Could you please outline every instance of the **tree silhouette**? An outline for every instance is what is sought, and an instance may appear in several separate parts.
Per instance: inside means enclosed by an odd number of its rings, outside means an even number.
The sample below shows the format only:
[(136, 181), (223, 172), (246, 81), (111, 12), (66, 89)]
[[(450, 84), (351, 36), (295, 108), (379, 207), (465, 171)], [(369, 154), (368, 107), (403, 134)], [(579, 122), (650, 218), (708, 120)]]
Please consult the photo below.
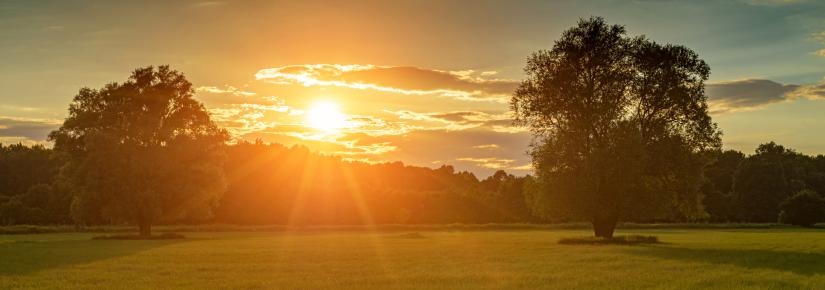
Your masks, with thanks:
[(715, 222), (732, 222), (738, 220), (738, 214), (736, 204), (732, 194), (735, 174), (746, 157), (742, 152), (731, 150), (722, 151), (720, 150), (708, 151), (709, 157), (713, 161), (704, 169), (705, 181), (702, 186), (703, 198), (703, 203), (709, 215), (710, 221)]
[(809, 227), (814, 225), (818, 222), (825, 220), (825, 200), (814, 191), (805, 189), (800, 191), (789, 197), (780, 204), (779, 222), (784, 223)]
[(213, 123), (202, 105), (193, 98), (194, 90), (184, 75), (165, 66), (138, 68), (125, 83), (110, 83), (99, 90), (82, 88), (69, 107), (69, 115), (60, 128), (48, 136), (55, 144), (55, 151), (68, 161), (61, 171), (61, 179), (71, 184), (74, 194), (72, 205), (72, 215), (81, 222), (93, 216), (106, 218), (112, 221), (129, 221), (138, 225), (140, 235), (150, 235), (152, 223), (208, 217), (225, 188), (222, 165), (224, 157), (223, 146), (229, 135)]
[(518, 124), (530, 126), (534, 136), (531, 153), (539, 180), (544, 186), (542, 192), (551, 205), (547, 207), (554, 215), (591, 220), (597, 237), (612, 237), (616, 222), (625, 217), (669, 212), (658, 209), (666, 206), (675, 209), (686, 219), (696, 218), (703, 213), (699, 188), (703, 163), (698, 152), (720, 147), (720, 134), (708, 114), (703, 85), (709, 74), (709, 67), (690, 49), (676, 45), (661, 45), (642, 37), (629, 38), (623, 26), (608, 25), (602, 17), (579, 20), (578, 25), (566, 31), (550, 50), (541, 50), (530, 56), (525, 69), (527, 77), (515, 92), (510, 104)]

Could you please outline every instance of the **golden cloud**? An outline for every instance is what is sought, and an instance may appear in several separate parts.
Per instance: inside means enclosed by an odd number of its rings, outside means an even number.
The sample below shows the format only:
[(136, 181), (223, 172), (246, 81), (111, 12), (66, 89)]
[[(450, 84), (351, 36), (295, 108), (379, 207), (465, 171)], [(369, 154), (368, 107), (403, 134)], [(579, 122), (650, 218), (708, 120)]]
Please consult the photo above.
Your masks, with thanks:
[(480, 145), (477, 145), (472, 147), (472, 148), (481, 149), (497, 149), (500, 147), (496, 144), (484, 144)]
[(815, 84), (799, 86), (798, 88), (789, 94), (790, 97), (797, 98), (803, 98), (811, 100), (821, 99), (825, 98), (825, 77), (821, 81)]
[(475, 163), (477, 165), (485, 168), (496, 169), (509, 169), (511, 164), (516, 161), (512, 159), (504, 159), (493, 157), (478, 158), (466, 157), (462, 158), (457, 158), (456, 161), (462, 161)]
[(496, 73), (488, 71), (477, 73), (473, 70), (455, 71), (445, 71), (406, 66), (345, 65), (333, 64), (314, 64), (310, 65), (295, 65), (258, 70), (255, 79), (271, 83), (310, 86), (327, 86), (344, 87), (354, 89), (373, 90), (411, 95), (422, 95), (435, 94), (458, 98), (463, 100), (507, 102), (510, 95), (518, 85), (518, 81), (512, 80), (489, 78)]
[[(434, 160), (444, 160), (463, 170), (471, 170), (478, 174), (490, 174), (496, 170), (526, 171), (525, 167), (516, 165), (528, 163), (524, 150), (529, 143), (530, 138), (525, 129), (512, 126), (512, 117), (503, 104), (487, 102), (464, 102), (460, 99), (484, 100), (494, 98), (505, 100), (516, 85), (514, 81), (494, 79), (495, 71), (443, 71), (409, 67), (398, 67), (367, 65), (295, 65), (261, 70), (256, 75), (256, 80), (239, 87), (227, 86), (204, 86), (196, 89), (198, 98), (203, 101), (218, 124), (225, 127), (238, 139), (280, 143), (288, 146), (301, 145), (322, 153), (337, 155), (348, 160), (368, 162), (383, 162), (402, 161), (409, 164), (430, 166)], [(308, 115), (319, 101), (337, 102), (340, 106), (341, 124), (332, 130), (319, 128), (313, 125)], [(423, 96), (410, 101), (411, 106), (395, 101), (386, 105), (376, 98), (386, 96), (380, 92), (393, 92), (401, 94)], [(442, 98), (449, 95), (458, 99), (447, 100), (441, 99), (439, 105), (448, 103), (441, 108), (462, 108), (458, 110), (436, 110), (440, 107), (420, 106), (433, 98)], [(456, 160), (455, 156), (466, 156), (472, 152), (486, 154), (481, 157), (466, 157)], [(350, 91), (346, 88), (378, 91), (374, 92)]]

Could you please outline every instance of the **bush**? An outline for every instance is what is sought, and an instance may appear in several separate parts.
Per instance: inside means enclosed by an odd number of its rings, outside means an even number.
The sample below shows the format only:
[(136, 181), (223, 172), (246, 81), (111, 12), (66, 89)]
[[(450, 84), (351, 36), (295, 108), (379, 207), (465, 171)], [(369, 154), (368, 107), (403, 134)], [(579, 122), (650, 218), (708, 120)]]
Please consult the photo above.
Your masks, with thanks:
[(779, 215), (779, 222), (782, 223), (809, 227), (825, 219), (825, 200), (815, 192), (810, 190), (802, 190), (791, 196), (785, 200), (780, 204), (781, 211)]

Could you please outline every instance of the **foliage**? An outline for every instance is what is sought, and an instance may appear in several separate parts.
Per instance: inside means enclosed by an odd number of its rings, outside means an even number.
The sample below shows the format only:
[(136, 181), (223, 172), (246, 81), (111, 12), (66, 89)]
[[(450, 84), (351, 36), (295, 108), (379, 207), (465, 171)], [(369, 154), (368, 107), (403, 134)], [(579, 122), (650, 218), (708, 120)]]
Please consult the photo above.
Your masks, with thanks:
[[(353, 224), (366, 224), (361, 211), (355, 210), (354, 199), (344, 198), (352, 192), (339, 189), (347, 187), (343, 172), (351, 173), (368, 208), (374, 224), (416, 224), (546, 222), (558, 223), (582, 221), (577, 219), (546, 215), (554, 204), (548, 202), (547, 187), (544, 180), (530, 176), (518, 177), (500, 171), (480, 181), (467, 172), (456, 172), (450, 167), (432, 169), (394, 164), (368, 164), (344, 161), (339, 158), (310, 152), (306, 148), (243, 142), (228, 147), (228, 157), (224, 170), (228, 172), (229, 192), (223, 197), (215, 211), (218, 215), (210, 220), (184, 222), (214, 222), (240, 224), (287, 224), (297, 194), (293, 190), (298, 187), (306, 170), (309, 181), (304, 194), (307, 200), (336, 199), (336, 206), (323, 209), (337, 211), (339, 217), (329, 216), (313, 219), (306, 216), (318, 213), (307, 207), (297, 215), (296, 225)], [(775, 222), (778, 217), (779, 204), (775, 205), (777, 212), (756, 213), (760, 208), (748, 206), (748, 198), (754, 198), (765, 192), (756, 187), (751, 191), (745, 191), (746, 181), (759, 181), (754, 175), (770, 178), (766, 172), (749, 169), (740, 170), (741, 164), (763, 162), (765, 150), (750, 156), (732, 150), (722, 151), (717, 150), (703, 153), (708, 160), (712, 160), (706, 169), (701, 187), (703, 206), (712, 222), (756, 222), (752, 216), (768, 216), (759, 222)], [(25, 192), (7, 196), (0, 196), (0, 223), (5, 224), (65, 224), (70, 222), (68, 213), (71, 200), (70, 190), (60, 179), (47, 183), (30, 184)], [(823, 193), (823, 177), (825, 173), (825, 157), (794, 154), (782, 154), (783, 164), (792, 164), (796, 175), (785, 175), (786, 180), (773, 182), (795, 183), (797, 187)], [(689, 221), (675, 212), (662, 212), (660, 218), (652, 220), (641, 215), (629, 215), (626, 220), (633, 222), (671, 222)], [(316, 178), (320, 172), (340, 172), (331, 176), (330, 183), (323, 187)], [(760, 168), (773, 173), (774, 168), (765, 166)], [(284, 168), (302, 168), (301, 173)], [(58, 169), (61, 163), (55, 161), (51, 166)], [(95, 224), (112, 224), (104, 220)], [(4, 155), (0, 155), (0, 160), (8, 160)], [(316, 165), (304, 167), (305, 162)], [(739, 192), (733, 192), (735, 183)], [(51, 150), (43, 149), (50, 156)], [(20, 146), (18, 150), (30, 147)]]
[[(229, 191), (221, 200), (215, 211), (217, 216), (207, 220), (178, 221), (190, 223), (213, 222), (240, 224), (287, 224), (297, 194), (291, 190), (298, 188), (304, 172), (311, 177), (304, 194), (309, 200), (337, 198), (336, 206), (323, 209), (337, 211), (339, 215), (312, 219), (306, 216), (318, 213), (305, 206), (293, 225), (366, 224), (362, 211), (355, 210), (354, 199), (344, 197), (352, 192), (339, 189), (347, 187), (341, 172), (350, 172), (356, 180), (374, 224), (417, 224), (547, 222), (556, 223), (577, 222), (582, 220), (547, 215), (554, 203), (549, 203), (545, 181), (529, 176), (519, 177), (500, 172), (480, 181), (467, 172), (454, 172), (451, 167), (432, 169), (394, 164), (368, 164), (344, 161), (339, 158), (310, 152), (305, 148), (242, 142), (228, 147), (228, 157), (224, 170), (228, 173)], [(763, 162), (765, 148), (779, 145), (766, 145), (756, 154), (749, 156), (737, 151), (709, 151), (701, 153), (711, 162), (706, 169), (701, 187), (703, 206), (712, 222), (756, 222), (753, 216), (768, 216), (759, 222), (776, 222), (780, 204), (775, 205), (777, 212), (756, 213), (760, 208), (746, 205), (763, 192), (758, 187), (746, 192), (745, 182), (760, 180), (755, 175), (772, 178), (761, 170), (740, 169), (741, 164)], [(24, 192), (0, 196), (0, 224), (69, 224), (69, 208), (72, 200), (64, 180), (57, 179), (44, 183), (30, 184), (51, 178), (26, 181), (29, 185)], [(824, 193), (825, 157), (794, 154), (781, 154), (782, 164), (791, 164), (796, 173), (774, 182), (793, 183), (798, 187)], [(630, 215), (626, 220), (633, 222), (678, 222), (687, 220), (675, 212), (662, 212), (661, 218), (653, 219)], [(49, 164), (56, 172), (61, 160), (37, 157), (13, 163), (22, 168), (33, 168), (42, 164), (38, 160), (57, 160)], [(337, 172), (326, 186), (322, 186), (316, 178), (320, 172)], [(51, 150), (12, 145), (19, 150), (41, 150), (45, 155), (52, 156)], [(0, 158), (7, 163), (9, 151), (5, 151)], [(113, 224), (108, 220), (100, 220), (92, 224)], [(45, 227), (26, 232), (52, 231)], [(280, 168), (302, 168), (301, 173)], [(773, 172), (771, 166), (762, 166), (763, 170)], [(316, 165), (304, 167), (305, 161)], [(1, 179), (16, 175), (5, 174)], [(733, 192), (734, 184), (739, 191)]]
[(222, 168), (224, 143), (228, 135), (213, 123), (203, 106), (193, 98), (194, 90), (182, 74), (165, 66), (136, 69), (125, 83), (110, 83), (99, 90), (84, 88), (74, 98), (69, 107), (69, 115), (59, 129), (51, 133), (49, 137), (55, 144), (55, 149), (67, 162), (61, 172), (61, 180), (67, 183), (73, 192), (72, 213), (79, 222), (108, 220), (133, 222), (140, 225), (142, 235), (148, 235), (151, 224), (161, 222), (188, 220), (208, 217), (225, 187)]
[(810, 159), (773, 142), (760, 145), (756, 150), (756, 154), (744, 160), (734, 177), (735, 182), (732, 190), (736, 203), (740, 206), (741, 220), (753, 222), (762, 222), (775, 221), (779, 213), (779, 204), (793, 193), (809, 187), (807, 175), (814, 172)]
[(538, 51), (529, 57), (525, 69), (526, 77), (510, 101), (518, 124), (529, 126), (535, 136), (531, 153), (546, 202), (550, 203), (549, 217), (592, 220), (596, 237), (610, 237), (619, 219), (665, 218), (693, 220), (703, 217), (699, 187), (704, 164), (699, 152), (720, 147), (720, 134), (708, 114), (703, 85), (709, 74), (709, 68), (692, 50), (678, 45), (661, 45), (642, 37), (629, 38), (623, 26), (607, 24), (601, 17), (579, 20), (578, 25), (564, 32), (551, 49)]
[(712, 221), (721, 222), (776, 222), (780, 211), (780, 204), (794, 193), (803, 190), (808, 190), (818, 193), (825, 192), (825, 155), (814, 156), (804, 155), (773, 142), (760, 144), (753, 155), (748, 156), (736, 151), (722, 151), (708, 152), (708, 158), (714, 160), (707, 168), (705, 174), (706, 178), (702, 188), (704, 203)]
[(52, 151), (42, 145), (25, 146), (21, 144), (14, 144), (7, 146), (0, 144), (0, 225), (19, 224), (47, 224), (64, 223), (69, 220), (68, 207), (68, 202), (70, 195), (56, 184), (52, 185), (62, 163), (54, 157)]
[(735, 174), (746, 157), (742, 152), (731, 150), (722, 151), (720, 150), (706, 152), (708, 160), (712, 160), (704, 170), (705, 180), (702, 185), (703, 201), (704, 206), (709, 216), (709, 220), (713, 222), (727, 222), (738, 221), (738, 208), (733, 196), (732, 191), (735, 178)]
[(780, 208), (779, 221), (782, 223), (810, 227), (818, 222), (825, 221), (825, 198), (810, 190), (802, 190), (789, 197), (780, 204)]

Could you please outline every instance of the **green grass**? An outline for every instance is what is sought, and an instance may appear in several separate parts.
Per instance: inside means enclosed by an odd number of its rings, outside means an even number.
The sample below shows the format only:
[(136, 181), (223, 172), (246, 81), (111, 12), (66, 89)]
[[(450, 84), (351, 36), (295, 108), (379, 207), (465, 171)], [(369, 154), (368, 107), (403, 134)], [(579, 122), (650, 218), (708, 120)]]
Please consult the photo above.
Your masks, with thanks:
[(97, 233), (60, 233), (0, 236), (0, 289), (32, 288), (93, 289), (117, 288), (124, 289), (188, 288), (207, 289), (561, 289), (801, 289), (825, 289), (825, 229), (664, 229), (620, 230), (619, 235), (656, 235), (662, 243), (650, 245), (560, 245), (557, 240), (565, 237), (588, 235), (586, 230), (550, 230), (418, 231), (414, 234), (397, 231), (368, 232), (364, 231), (241, 232), (212, 232), (186, 233), (185, 240), (91, 240)]

